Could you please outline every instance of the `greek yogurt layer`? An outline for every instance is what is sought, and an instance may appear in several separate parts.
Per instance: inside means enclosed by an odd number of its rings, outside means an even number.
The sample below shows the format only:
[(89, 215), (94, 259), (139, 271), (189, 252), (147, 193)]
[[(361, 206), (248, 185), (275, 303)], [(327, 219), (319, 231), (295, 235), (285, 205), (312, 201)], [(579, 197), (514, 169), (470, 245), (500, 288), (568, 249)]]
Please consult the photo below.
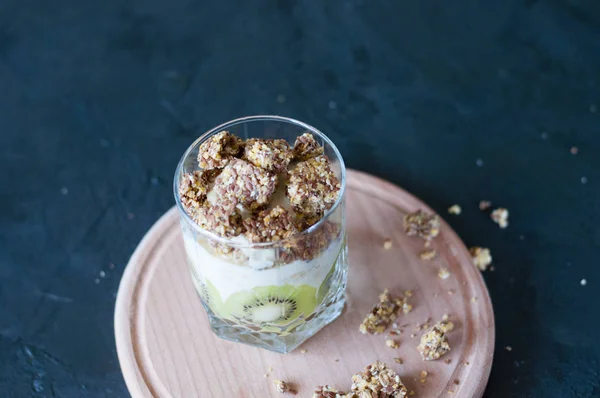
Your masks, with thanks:
[[(239, 265), (220, 256), (213, 255), (206, 247), (195, 240), (193, 236), (185, 234), (184, 241), (190, 264), (196, 274), (205, 281), (209, 281), (218, 292), (221, 300), (225, 301), (234, 293), (259, 287), (289, 285), (298, 286), (307, 285), (318, 289), (322, 284), (336, 261), (341, 249), (342, 241), (341, 237), (331, 243), (319, 256), (307, 261), (297, 260), (290, 263), (275, 266), (276, 249), (259, 249), (245, 248), (241, 249), (248, 258), (249, 266)], [(240, 237), (237, 241), (241, 241), (244, 237)]]

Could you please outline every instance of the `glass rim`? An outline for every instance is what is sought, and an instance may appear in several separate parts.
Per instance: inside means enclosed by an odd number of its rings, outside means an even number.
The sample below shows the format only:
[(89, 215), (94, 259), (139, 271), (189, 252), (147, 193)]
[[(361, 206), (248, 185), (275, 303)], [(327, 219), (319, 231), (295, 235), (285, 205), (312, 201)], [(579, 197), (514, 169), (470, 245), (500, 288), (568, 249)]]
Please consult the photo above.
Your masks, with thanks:
[[(187, 222), (192, 225), (194, 229), (202, 235), (211, 240), (221, 244), (236, 248), (265, 248), (273, 246), (278, 246), (310, 234), (317, 230), (339, 206), (343, 202), (346, 185), (346, 170), (344, 161), (338, 149), (331, 139), (319, 130), (312, 126), (298, 120), (286, 117), (274, 115), (254, 115), (231, 120), (208, 130), (197, 138), (187, 149), (182, 156), (176, 168), (173, 184), (173, 190), (177, 209)], [(272, 121), (296, 125), (308, 130), (322, 139), (325, 143), (331, 147), (340, 164), (340, 189), (338, 197), (336, 201), (330, 209), (326, 211), (321, 219), (316, 223), (302, 232), (281, 240), (272, 242), (246, 243), (235, 242), (233, 239), (219, 236), (199, 226), (189, 215), (185, 210), (178, 195), (179, 189), (180, 177), (183, 171), (183, 166), (190, 153), (205, 140), (213, 134), (229, 128), (236, 125), (257, 121)]]

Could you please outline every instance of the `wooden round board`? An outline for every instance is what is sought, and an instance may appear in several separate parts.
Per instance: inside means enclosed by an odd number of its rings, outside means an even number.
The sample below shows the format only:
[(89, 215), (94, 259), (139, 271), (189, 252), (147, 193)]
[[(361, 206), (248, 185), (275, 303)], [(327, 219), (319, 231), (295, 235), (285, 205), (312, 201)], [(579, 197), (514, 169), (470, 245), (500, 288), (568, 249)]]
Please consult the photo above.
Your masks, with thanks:
[[(210, 330), (206, 315), (191, 282), (176, 209), (171, 209), (149, 231), (133, 254), (120, 284), (115, 311), (115, 333), (119, 359), (128, 389), (135, 398), (156, 397), (191, 398), (196, 397), (259, 398), (284, 396), (276, 392), (272, 381), (278, 379), (294, 383), (300, 397), (311, 397), (315, 386), (328, 384), (342, 390), (349, 390), (352, 375), (377, 360), (384, 361), (399, 374), (409, 390), (414, 390), (414, 397), (481, 397), (487, 382), (492, 362), (494, 343), (494, 319), (490, 298), (479, 271), (472, 264), (467, 250), (462, 242), (446, 223), (442, 221), (441, 233), (433, 242), (438, 254), (433, 261), (420, 260), (419, 254), (423, 247), (422, 239), (405, 236), (402, 216), (419, 208), (432, 212), (425, 204), (410, 194), (387, 182), (357, 171), (348, 171), (347, 202), (349, 256), (350, 264), (346, 307), (342, 316), (291, 353), (283, 355), (217, 338)], [(409, 301), (414, 307), (409, 314), (400, 314), (396, 322), (404, 327), (404, 332), (396, 338), (400, 345), (396, 350), (385, 346), (386, 335), (363, 335), (357, 329), (385, 287), (400, 295), (407, 290), (414, 291)], [(451, 351), (437, 361), (423, 361), (416, 348), (423, 330), (416, 330), (416, 324), (441, 320), (448, 313), (456, 328), (448, 334)], [(452, 275), (444, 280), (438, 277), (440, 267), (446, 267)], [(382, 243), (389, 237), (394, 242), (391, 249), (385, 250)], [(420, 372), (429, 372), (423, 383)], [(403, 364), (396, 363), (393, 358), (402, 358)]]

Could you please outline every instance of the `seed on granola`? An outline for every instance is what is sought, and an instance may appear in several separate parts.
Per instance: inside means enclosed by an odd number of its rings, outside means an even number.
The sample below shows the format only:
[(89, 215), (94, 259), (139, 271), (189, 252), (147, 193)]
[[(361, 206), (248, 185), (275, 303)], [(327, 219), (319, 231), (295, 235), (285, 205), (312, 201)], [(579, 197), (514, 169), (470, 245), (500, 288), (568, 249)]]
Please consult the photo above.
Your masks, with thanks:
[(404, 217), (404, 227), (405, 231), (408, 236), (417, 236), (428, 241), (434, 238), (439, 234), (440, 226), (440, 220), (438, 215), (433, 214), (433, 215), (425, 213), (421, 209), (409, 214)]
[(389, 238), (388, 238), (384, 240), (383, 246), (385, 250), (388, 250), (392, 248), (393, 244), (391, 239)]
[(417, 348), (423, 359), (427, 361), (439, 359), (443, 355), (448, 352), (450, 348), (444, 327), (439, 323), (435, 325), (421, 337), (421, 341)]
[(280, 380), (274, 380), (273, 383), (275, 385), (277, 392), (282, 393), (288, 393), (295, 394), (295, 391), (290, 384), (284, 381)]
[(285, 239), (297, 233), (292, 217), (282, 206), (277, 206), (269, 210), (264, 210), (250, 217), (243, 220), (243, 224), (246, 230), (245, 235), (251, 243), (271, 242)]
[(340, 392), (336, 389), (328, 385), (323, 385), (325, 386), (318, 386), (315, 390), (313, 394), (313, 398), (346, 398), (346, 393), (342, 392)]
[(451, 214), (456, 215), (460, 215), (462, 211), (461, 207), (457, 204), (455, 204), (448, 208), (448, 213)]
[(402, 310), (404, 314), (407, 314), (412, 311), (413, 307), (412, 305), (407, 303), (408, 302), (404, 302), (402, 306)]
[(226, 199), (240, 203), (248, 209), (256, 209), (267, 204), (275, 190), (277, 180), (276, 176), (250, 163), (240, 159), (232, 159), (217, 178), (213, 189), (220, 200)]
[(485, 271), (492, 262), (492, 257), (489, 249), (487, 248), (479, 247), (475, 246), (470, 248), (469, 251), (473, 261), (473, 264), (481, 271)]
[(449, 278), (451, 275), (447, 268), (441, 267), (438, 272), (438, 277), (444, 280)]
[(385, 343), (387, 344), (385, 345), (391, 348), (396, 349), (400, 346), (399, 345), (396, 340), (391, 339), (387, 339)]
[(411, 297), (413, 294), (412, 290), (406, 290), (404, 293), (406, 297)]
[(481, 200), (479, 203), (479, 209), (482, 211), (484, 211), (490, 208), (492, 204), (490, 201), (485, 200)]
[(426, 249), (422, 251), (421, 251), (419, 256), (422, 260), (429, 261), (435, 258), (437, 253), (435, 249)]
[(286, 191), (289, 200), (295, 211), (307, 215), (321, 215), (332, 207), (336, 201), (341, 187), (340, 182), (331, 168), (329, 160), (326, 156), (322, 155), (315, 158), (300, 162), (296, 166), (293, 170), (289, 171), (288, 181)]
[(256, 166), (271, 172), (277, 173), (281, 173), (285, 171), (292, 158), (292, 150), (288, 143), (282, 139), (251, 139), (246, 141), (243, 157), (241, 157)]
[(503, 229), (507, 227), (509, 223), (508, 222), (509, 213), (507, 209), (503, 208), (498, 208), (494, 210), (493, 210), (490, 217), (491, 217), (494, 222), (495, 222)]
[(243, 147), (243, 140), (232, 134), (226, 131), (222, 131), (210, 138), (205, 142), (199, 146), (198, 153), (198, 165), (203, 169), (208, 169), (221, 168), (227, 165), (232, 158), (238, 155)]
[(318, 144), (313, 135), (309, 133), (305, 133), (302, 135), (297, 137), (294, 146), (293, 150), (293, 154), (294, 160), (303, 161), (322, 155), (324, 151), (324, 148)]

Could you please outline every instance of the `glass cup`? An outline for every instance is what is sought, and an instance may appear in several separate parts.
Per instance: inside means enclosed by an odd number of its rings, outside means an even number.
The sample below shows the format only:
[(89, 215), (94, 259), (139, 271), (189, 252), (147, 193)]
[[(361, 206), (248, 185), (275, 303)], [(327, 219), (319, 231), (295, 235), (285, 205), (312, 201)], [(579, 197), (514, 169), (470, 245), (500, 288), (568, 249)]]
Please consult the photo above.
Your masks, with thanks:
[[(205, 133), (188, 148), (179, 162), (174, 179), (174, 191), (193, 283), (205, 308), (213, 332), (222, 338), (255, 346), (282, 353), (290, 352), (339, 316), (344, 308), (348, 264), (345, 211), (345, 166), (339, 151), (328, 137), (310, 125), (289, 118), (274, 116), (251, 116), (227, 122)], [(317, 223), (305, 230), (282, 240), (263, 243), (252, 243), (240, 236), (229, 238), (218, 236), (200, 227), (187, 213), (178, 194), (181, 181), (189, 173), (200, 170), (197, 159), (199, 146), (221, 131), (227, 131), (243, 139), (284, 139), (293, 147), (296, 138), (306, 132), (310, 133), (323, 148), (333, 171), (340, 182), (340, 191), (336, 202)], [(285, 188), (280, 188), (273, 194), (281, 200), (285, 200)], [(285, 186), (285, 178), (280, 174), (278, 186)]]

